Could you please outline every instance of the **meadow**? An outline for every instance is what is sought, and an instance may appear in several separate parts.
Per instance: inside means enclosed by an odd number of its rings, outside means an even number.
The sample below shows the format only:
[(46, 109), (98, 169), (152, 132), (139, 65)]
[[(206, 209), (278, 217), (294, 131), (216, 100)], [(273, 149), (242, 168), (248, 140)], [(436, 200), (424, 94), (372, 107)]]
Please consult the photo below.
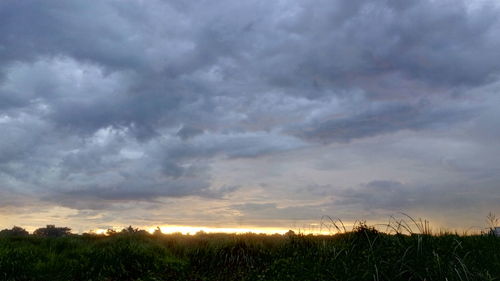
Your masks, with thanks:
[(214, 234), (200, 233), (193, 235), (149, 233), (135, 230), (105, 236), (88, 234), (57, 237), (3, 235), (0, 239), (0, 280), (197, 280), (260, 280), (264, 281), (283, 280), (340, 280), (344, 281), (383, 280), (500, 280), (500, 238), (490, 235), (461, 235), (450, 233), (403, 233), (400, 227), (391, 233), (380, 232), (365, 224), (360, 224), (353, 229), (334, 235), (306, 235), (290, 233), (283, 235), (245, 234)]

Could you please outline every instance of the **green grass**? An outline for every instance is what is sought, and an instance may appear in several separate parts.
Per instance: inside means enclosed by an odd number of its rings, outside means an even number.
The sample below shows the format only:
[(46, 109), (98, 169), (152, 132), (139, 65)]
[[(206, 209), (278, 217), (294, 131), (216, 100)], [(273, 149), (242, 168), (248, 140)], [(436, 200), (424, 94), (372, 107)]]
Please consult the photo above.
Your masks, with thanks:
[(54, 238), (33, 237), (0, 237), (0, 280), (208, 280), (220, 281), (227, 280), (343, 280), (451, 280), (500, 280), (500, 239), (496, 237), (476, 235), (462, 236), (451, 234), (436, 235), (426, 234), (386, 234), (361, 224), (351, 232), (328, 236), (296, 235), (269, 235), (247, 234), (243, 235), (221, 234), (179, 235), (150, 235), (142, 233), (118, 234), (110, 237), (85, 235)]

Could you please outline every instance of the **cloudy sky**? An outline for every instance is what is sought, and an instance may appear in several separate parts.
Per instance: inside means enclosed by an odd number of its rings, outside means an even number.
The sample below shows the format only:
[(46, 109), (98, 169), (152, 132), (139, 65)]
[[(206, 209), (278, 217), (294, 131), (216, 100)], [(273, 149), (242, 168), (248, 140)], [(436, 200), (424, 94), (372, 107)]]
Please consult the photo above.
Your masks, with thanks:
[(49, 223), (71, 226), (76, 231), (125, 225), (148, 226), (173, 224), (190, 226), (299, 228), (318, 222), (323, 214), (341, 218), (347, 222), (362, 218), (376, 223), (403, 212), (449, 228), (483, 226), (488, 212), (500, 213), (500, 7), (493, 1), (428, 0), (415, 1), (381, 0), (178, 1), (148, 0), (117, 1), (2, 0), (0, 10), (0, 227), (24, 226), (30, 229)]

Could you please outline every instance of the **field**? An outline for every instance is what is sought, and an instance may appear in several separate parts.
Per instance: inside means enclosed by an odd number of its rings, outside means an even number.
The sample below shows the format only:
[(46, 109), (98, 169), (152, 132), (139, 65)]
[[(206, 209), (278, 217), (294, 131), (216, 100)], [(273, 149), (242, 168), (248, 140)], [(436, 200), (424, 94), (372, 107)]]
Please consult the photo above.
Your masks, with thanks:
[(491, 235), (421, 234), (384, 234), (362, 224), (352, 231), (329, 236), (298, 235), (291, 233), (286, 235), (230, 234), (201, 234), (193, 235), (169, 234), (149, 234), (142, 232), (119, 233), (111, 236), (85, 235), (74, 235), (53, 238), (32, 236), (0, 238), (0, 280), (212, 280), (216, 281), (231, 280), (346, 280), (500, 280), (500, 239)]

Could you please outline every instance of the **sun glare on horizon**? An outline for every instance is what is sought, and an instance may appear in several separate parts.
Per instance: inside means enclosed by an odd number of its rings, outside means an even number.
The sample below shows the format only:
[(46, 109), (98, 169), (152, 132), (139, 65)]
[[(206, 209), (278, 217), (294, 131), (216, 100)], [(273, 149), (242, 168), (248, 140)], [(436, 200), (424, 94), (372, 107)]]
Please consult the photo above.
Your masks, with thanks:
[[(162, 234), (171, 234), (180, 233), (184, 235), (192, 235), (200, 233), (215, 233), (238, 234), (244, 234), (248, 233), (272, 235), (274, 234), (278, 234), (282, 235), (290, 231), (299, 234), (305, 234), (324, 235), (335, 234), (336, 232), (326, 228), (313, 227), (303, 228), (296, 228), (260, 227), (219, 227), (199, 226), (177, 225), (161, 225), (159, 226), (152, 226), (140, 228), (152, 234), (159, 228)], [(89, 232), (101, 235), (105, 235), (110, 230), (118, 232), (127, 227), (117, 227), (109, 229), (94, 229)]]

